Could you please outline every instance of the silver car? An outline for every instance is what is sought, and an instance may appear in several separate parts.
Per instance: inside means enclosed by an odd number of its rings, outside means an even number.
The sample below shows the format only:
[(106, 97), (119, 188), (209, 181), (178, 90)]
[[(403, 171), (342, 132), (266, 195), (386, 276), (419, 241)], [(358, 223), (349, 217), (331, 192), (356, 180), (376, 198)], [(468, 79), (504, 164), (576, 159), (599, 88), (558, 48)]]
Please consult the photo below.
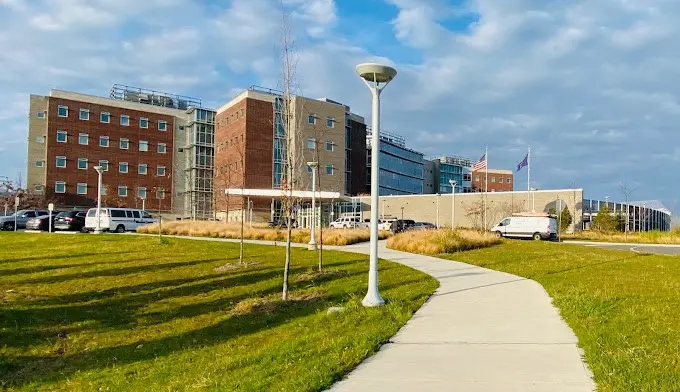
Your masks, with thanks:
[(14, 214), (0, 217), (0, 230), (4, 230), (13, 231), (15, 228), (15, 221), (16, 223), (16, 229), (25, 228), (28, 220), (36, 217), (41, 216), (48, 215), (50, 212), (43, 210), (19, 210)]

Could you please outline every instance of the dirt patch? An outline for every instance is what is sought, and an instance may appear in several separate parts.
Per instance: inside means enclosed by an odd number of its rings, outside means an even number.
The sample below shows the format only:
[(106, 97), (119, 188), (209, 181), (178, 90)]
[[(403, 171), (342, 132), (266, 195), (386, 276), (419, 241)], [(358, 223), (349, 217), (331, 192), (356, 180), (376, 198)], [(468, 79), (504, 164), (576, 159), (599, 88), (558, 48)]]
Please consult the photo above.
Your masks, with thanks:
[(230, 313), (239, 316), (256, 313), (263, 314), (271, 314), (289, 308), (308, 304), (322, 299), (321, 293), (313, 292), (297, 292), (290, 293), (288, 301), (284, 301), (278, 296), (272, 296), (246, 299), (236, 304)]
[(343, 270), (324, 270), (322, 271), (310, 271), (297, 275), (295, 279), (296, 282), (300, 282), (311, 281), (313, 282), (324, 281), (341, 278), (347, 275), (347, 271)]
[(252, 268), (255, 267), (259, 266), (263, 263), (257, 262), (251, 262), (247, 263), (229, 263), (215, 268), (214, 271), (219, 272), (227, 272), (235, 270)]

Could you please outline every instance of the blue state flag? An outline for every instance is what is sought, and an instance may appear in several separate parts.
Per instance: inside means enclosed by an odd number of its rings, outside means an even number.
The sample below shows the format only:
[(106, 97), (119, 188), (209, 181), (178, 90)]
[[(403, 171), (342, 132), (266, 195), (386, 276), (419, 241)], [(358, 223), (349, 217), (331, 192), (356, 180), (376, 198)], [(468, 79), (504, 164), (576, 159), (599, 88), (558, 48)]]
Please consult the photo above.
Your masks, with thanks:
[(518, 163), (517, 168), (517, 172), (519, 172), (523, 167), (528, 166), (528, 153), (522, 161)]

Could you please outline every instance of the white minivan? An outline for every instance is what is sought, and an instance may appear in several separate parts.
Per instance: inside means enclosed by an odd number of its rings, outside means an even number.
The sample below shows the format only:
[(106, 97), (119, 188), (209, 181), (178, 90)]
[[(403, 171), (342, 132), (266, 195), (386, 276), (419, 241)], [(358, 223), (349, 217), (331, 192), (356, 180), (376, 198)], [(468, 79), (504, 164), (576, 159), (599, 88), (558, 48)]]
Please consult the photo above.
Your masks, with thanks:
[(505, 218), (490, 230), (499, 237), (533, 238), (534, 240), (555, 239), (557, 234), (557, 222), (555, 218), (547, 216), (514, 216)]
[[(138, 227), (157, 222), (159, 221), (145, 211), (136, 209), (122, 208), (100, 208), (100, 228), (104, 231), (114, 231), (118, 233), (122, 233), (126, 231), (135, 231)], [(92, 231), (96, 228), (97, 218), (97, 208), (92, 208), (88, 210), (85, 220), (85, 231)]]

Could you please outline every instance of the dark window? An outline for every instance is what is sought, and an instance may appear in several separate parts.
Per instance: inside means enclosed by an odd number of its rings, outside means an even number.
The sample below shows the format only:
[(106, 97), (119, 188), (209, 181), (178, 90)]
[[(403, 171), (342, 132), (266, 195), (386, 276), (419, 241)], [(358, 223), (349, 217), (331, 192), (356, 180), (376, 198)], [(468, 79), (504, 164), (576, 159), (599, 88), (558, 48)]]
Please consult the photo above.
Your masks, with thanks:
[(125, 211), (121, 210), (113, 210), (112, 208), (111, 213), (111, 217), (114, 218), (125, 218), (126, 216)]
[(150, 219), (153, 217), (145, 211), (142, 212), (142, 217), (146, 219)]
[(140, 217), (140, 215), (139, 211), (135, 211), (137, 210), (131, 212), (133, 212), (133, 217), (137, 219), (141, 218)]
[(133, 216), (132, 211), (126, 211), (127, 218), (133, 218)]
[(29, 211), (25, 213), (24, 216), (25, 217), (31, 218), (36, 216), (35, 212), (33, 211)]

